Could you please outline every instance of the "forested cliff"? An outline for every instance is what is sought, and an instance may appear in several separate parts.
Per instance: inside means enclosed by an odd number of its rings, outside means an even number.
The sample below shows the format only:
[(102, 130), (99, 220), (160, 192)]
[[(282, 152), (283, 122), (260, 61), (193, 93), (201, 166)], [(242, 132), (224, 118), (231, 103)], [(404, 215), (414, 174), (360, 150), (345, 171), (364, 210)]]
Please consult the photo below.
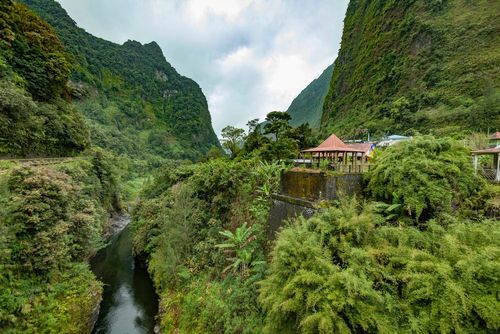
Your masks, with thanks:
[(66, 85), (70, 71), (70, 57), (65, 51), (60, 41), (50, 26), (24, 6), (10, 1), (1, 1), (0, 6), (0, 156), (11, 155), (70, 155), (82, 150), (89, 144), (89, 132), (79, 111), (72, 107), (65, 98), (68, 93)]
[(341, 134), (351, 134), (361, 128), (380, 133), (397, 132), (410, 134), (416, 132), (443, 134), (456, 133), (465, 130), (484, 130), (495, 124), (500, 124), (500, 22), (498, 18), (500, 2), (488, 0), (410, 0), (406, 1), (386, 0), (351, 0), (347, 11), (341, 48), (335, 67), (328, 95), (325, 102), (322, 120), (322, 126), (326, 132), (334, 131)]
[(309, 123), (312, 127), (316, 128), (320, 126), (321, 118), (325, 97), (328, 92), (333, 70), (333, 65), (329, 65), (322, 73), (319, 77), (314, 80), (305, 88), (301, 92), (292, 102), (287, 111), (291, 116), (292, 118), (290, 123), (294, 126), (298, 126), (304, 123)]
[(211, 125), (211, 120), (206, 99), (197, 83), (180, 75), (176, 71), (166, 60), (159, 46), (154, 42), (143, 45), (135, 41), (129, 41), (120, 45), (98, 38), (79, 28), (58, 3), (52, 0), (22, 0), (54, 28), (66, 51), (70, 54), (71, 72), (68, 88), (73, 100), (89, 121), (92, 142), (117, 153), (145, 157), (152, 156), (195, 158), (208, 151), (210, 147), (219, 145)]

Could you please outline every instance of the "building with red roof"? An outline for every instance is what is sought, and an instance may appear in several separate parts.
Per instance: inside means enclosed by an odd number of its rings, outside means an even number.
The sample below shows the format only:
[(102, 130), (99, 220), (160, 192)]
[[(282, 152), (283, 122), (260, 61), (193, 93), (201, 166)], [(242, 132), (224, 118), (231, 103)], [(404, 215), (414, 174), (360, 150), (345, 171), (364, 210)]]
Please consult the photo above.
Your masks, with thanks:
[(309, 161), (313, 164), (317, 163), (318, 165), (323, 161), (327, 161), (331, 169), (343, 172), (352, 173), (360, 173), (367, 170), (369, 152), (373, 149), (374, 145), (373, 143), (366, 143), (346, 144), (334, 134), (333, 134), (315, 148), (308, 149), (301, 152), (302, 161), (306, 161), (306, 157), (310, 157)]

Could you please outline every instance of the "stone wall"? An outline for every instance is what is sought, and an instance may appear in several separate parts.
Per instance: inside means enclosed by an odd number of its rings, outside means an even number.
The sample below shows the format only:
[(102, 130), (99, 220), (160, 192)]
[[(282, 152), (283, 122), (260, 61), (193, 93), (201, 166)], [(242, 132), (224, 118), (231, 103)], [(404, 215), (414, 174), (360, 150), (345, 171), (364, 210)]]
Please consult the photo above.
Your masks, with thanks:
[(335, 174), (326, 172), (322, 172), (314, 170), (304, 170), (294, 169), (281, 174), (281, 181), (280, 194), (291, 197), (313, 201), (332, 200), (337, 198), (341, 195), (346, 195), (350, 196), (362, 193), (362, 174)]
[(272, 202), (268, 224), (268, 235), (269, 239), (274, 239), (276, 233), (286, 220), (295, 217), (302, 215), (307, 219), (316, 213), (317, 209), (312, 202), (283, 195), (277, 194), (272, 195)]
[(286, 220), (301, 215), (308, 218), (318, 211), (318, 204), (322, 201), (334, 200), (343, 195), (351, 196), (362, 194), (362, 174), (334, 174), (315, 170), (295, 169), (290, 171), (281, 174), (280, 194), (274, 194), (269, 219), (269, 238), (273, 239), (276, 233)]

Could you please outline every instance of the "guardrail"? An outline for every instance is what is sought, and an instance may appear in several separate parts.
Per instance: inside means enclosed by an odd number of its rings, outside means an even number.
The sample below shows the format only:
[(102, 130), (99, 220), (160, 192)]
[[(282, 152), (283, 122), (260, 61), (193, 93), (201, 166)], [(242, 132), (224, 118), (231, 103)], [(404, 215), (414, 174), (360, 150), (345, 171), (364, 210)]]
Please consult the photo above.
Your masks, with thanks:
[[(361, 174), (369, 172), (372, 168), (372, 164), (367, 163), (349, 164), (338, 163), (338, 164), (333, 163), (329, 163), (325, 168), (331, 171), (335, 171), (346, 174)], [(308, 160), (297, 160), (294, 165), (297, 167), (302, 167), (309, 168), (313, 169), (320, 168), (321, 163), (313, 162), (313, 163)]]
[(491, 182), (500, 182), (500, 180), (497, 180), (497, 170), (495, 169), (480, 169), (479, 172), (479, 174), (483, 176), (486, 179)]

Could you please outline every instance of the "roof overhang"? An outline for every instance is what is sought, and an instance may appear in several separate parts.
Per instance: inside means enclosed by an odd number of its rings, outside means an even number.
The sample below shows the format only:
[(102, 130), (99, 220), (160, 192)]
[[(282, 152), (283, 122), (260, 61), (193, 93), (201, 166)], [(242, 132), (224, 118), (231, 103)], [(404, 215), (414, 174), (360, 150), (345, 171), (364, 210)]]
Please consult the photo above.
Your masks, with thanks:
[(498, 146), (494, 148), (480, 150), (472, 151), (472, 154), (475, 155), (482, 155), (495, 154), (499, 154), (500, 152), (500, 146)]

